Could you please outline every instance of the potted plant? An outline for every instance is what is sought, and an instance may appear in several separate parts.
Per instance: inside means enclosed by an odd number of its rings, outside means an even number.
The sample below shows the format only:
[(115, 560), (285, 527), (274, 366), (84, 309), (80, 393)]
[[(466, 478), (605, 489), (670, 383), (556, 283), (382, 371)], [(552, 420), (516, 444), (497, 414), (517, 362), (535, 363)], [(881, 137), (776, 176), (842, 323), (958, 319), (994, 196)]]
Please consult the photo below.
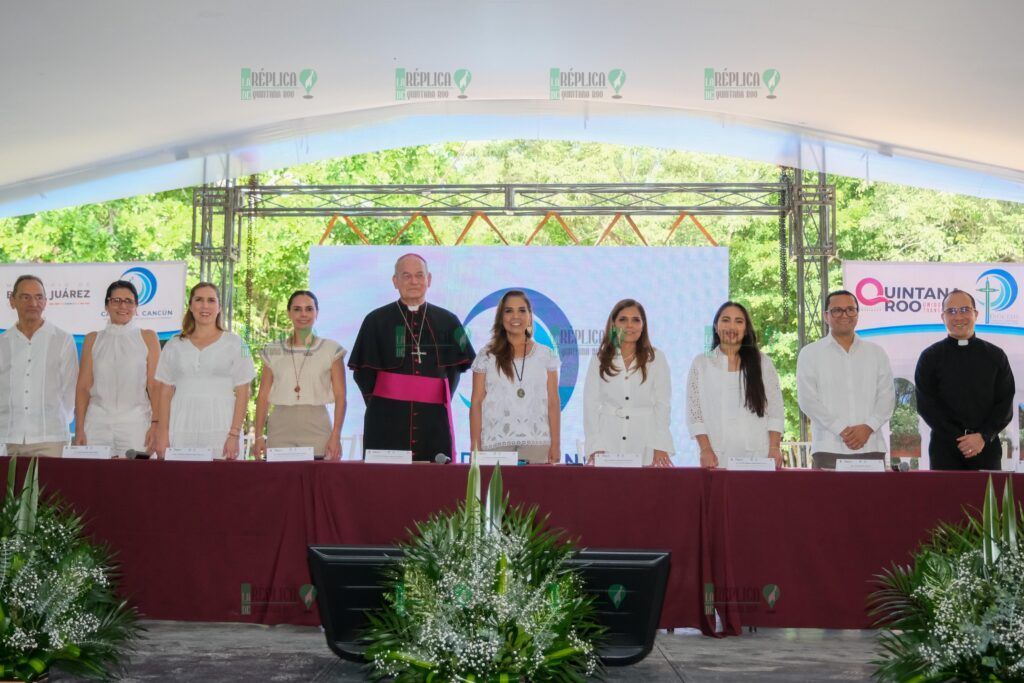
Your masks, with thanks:
[(561, 532), (545, 529), (545, 520), (537, 520), (537, 509), (509, 508), (503, 493), (500, 467), (494, 467), (485, 504), (480, 501), (480, 470), (473, 457), (465, 499), (454, 512), (434, 516), (417, 525), (400, 561), (387, 579), (384, 610), (369, 614), (366, 655), (373, 679), (389, 678), (398, 681), (581, 681), (601, 670), (594, 643), (605, 630), (595, 622), (590, 596), (585, 594), (580, 576), (565, 563), (576, 552), (572, 544), (561, 540)]
[(963, 525), (940, 524), (914, 554), (910, 566), (895, 565), (878, 576), (882, 588), (871, 595), (872, 612), (882, 629), (879, 638), (883, 656), (876, 663), (878, 680), (923, 683), (937, 681), (1024, 681), (1024, 544), (1019, 530), (1024, 522), (1024, 510), (1014, 502), (1012, 478), (1007, 476), (1000, 510), (990, 476), (981, 513), (969, 512)]
[(16, 489), (16, 458), (10, 458), (6, 491), (0, 511), (0, 680), (45, 681), (52, 666), (82, 677), (108, 679), (120, 672), (124, 658), (140, 634), (136, 612), (116, 596), (113, 583), (114, 574), (110, 551), (85, 539), (82, 519), (54, 496), (41, 500), (36, 459), (30, 460), (20, 491)]

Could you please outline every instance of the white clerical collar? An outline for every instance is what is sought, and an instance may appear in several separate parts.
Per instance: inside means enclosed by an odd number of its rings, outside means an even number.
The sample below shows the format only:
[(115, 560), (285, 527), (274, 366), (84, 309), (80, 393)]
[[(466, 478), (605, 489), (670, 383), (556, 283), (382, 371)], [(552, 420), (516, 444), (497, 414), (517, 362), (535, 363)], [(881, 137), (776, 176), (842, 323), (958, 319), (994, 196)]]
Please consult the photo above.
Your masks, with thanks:
[(402, 305), (408, 310), (413, 313), (417, 312), (420, 308), (426, 305), (425, 300), (423, 303), (415, 305), (406, 304), (405, 302), (402, 302)]
[(958, 339), (957, 341), (957, 345), (960, 346), (968, 346), (969, 344), (969, 339)]

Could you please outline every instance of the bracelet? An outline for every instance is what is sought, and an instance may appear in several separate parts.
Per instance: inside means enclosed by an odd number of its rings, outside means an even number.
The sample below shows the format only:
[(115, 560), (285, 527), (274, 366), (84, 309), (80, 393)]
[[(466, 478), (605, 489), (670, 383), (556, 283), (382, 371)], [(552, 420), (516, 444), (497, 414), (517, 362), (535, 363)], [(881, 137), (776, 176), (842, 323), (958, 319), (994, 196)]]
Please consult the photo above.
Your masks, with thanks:
[(161, 421), (157, 420), (153, 420), (152, 419), (151, 424), (157, 424)]

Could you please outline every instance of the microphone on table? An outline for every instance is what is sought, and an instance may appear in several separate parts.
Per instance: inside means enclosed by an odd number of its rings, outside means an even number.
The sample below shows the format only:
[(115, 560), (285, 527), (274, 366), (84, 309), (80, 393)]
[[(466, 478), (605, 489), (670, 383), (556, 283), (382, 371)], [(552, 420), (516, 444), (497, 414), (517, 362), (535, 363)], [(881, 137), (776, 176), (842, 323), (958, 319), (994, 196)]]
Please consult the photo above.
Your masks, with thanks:
[(450, 463), (452, 459), (449, 455), (442, 453), (437, 453), (434, 457), (434, 462), (438, 464), (446, 464)]
[(897, 472), (906, 472), (910, 471), (910, 464), (906, 460), (902, 460), (897, 464), (892, 464), (891, 467), (892, 471)]
[(134, 449), (128, 449), (125, 453), (125, 459), (148, 459), (151, 457), (150, 454), (144, 451), (138, 451)]

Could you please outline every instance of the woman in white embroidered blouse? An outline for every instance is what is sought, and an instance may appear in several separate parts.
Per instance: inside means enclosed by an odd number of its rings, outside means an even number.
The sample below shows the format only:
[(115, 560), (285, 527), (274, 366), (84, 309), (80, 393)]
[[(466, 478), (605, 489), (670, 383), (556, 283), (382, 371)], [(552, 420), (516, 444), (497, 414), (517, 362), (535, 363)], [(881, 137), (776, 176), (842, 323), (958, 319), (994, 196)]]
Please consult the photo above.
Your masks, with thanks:
[(233, 460), (239, 457), (241, 430), (255, 369), (248, 347), (238, 335), (225, 331), (221, 322), (221, 309), (217, 287), (211, 283), (201, 282), (193, 287), (189, 296), (189, 306), (183, 321), (181, 334), (169, 340), (162, 351), (155, 378), (162, 383), (158, 434), (156, 438), (156, 449), (162, 458), (167, 447), (210, 448), (216, 457)]
[(587, 457), (590, 462), (597, 452), (642, 453), (644, 465), (670, 467), (674, 444), (670, 428), (671, 379), (666, 356), (651, 345), (645, 309), (634, 299), (625, 299), (616, 304), (609, 315), (601, 344), (588, 369), (584, 392), (584, 421)]
[(471, 447), (475, 450), (517, 451), (521, 457), (531, 463), (558, 463), (560, 459), (560, 401), (558, 393), (558, 369), (560, 364), (557, 353), (532, 341), (532, 306), (526, 294), (519, 290), (509, 290), (503, 296), (496, 309), (491, 341), (473, 362), (473, 385), (470, 412)]
[(124, 456), (127, 450), (152, 451), (159, 422), (155, 415), (159, 397), (159, 386), (154, 377), (160, 353), (159, 342), (155, 331), (139, 328), (134, 320), (138, 299), (137, 290), (130, 281), (118, 280), (107, 288), (105, 300), (108, 323), (104, 330), (89, 333), (84, 339), (76, 395), (76, 422), (75, 445), (111, 446), (115, 457)]
[(688, 415), (687, 425), (691, 435), (699, 443), (701, 467), (711, 468), (726, 464), (726, 459), (732, 456), (754, 455), (774, 458), (777, 467), (782, 467), (781, 439), (784, 428), (784, 408), (778, 375), (769, 357), (759, 351), (756, 334), (747, 310), (740, 304), (728, 300), (715, 312), (712, 351), (694, 358), (689, 371), (687, 391)]

